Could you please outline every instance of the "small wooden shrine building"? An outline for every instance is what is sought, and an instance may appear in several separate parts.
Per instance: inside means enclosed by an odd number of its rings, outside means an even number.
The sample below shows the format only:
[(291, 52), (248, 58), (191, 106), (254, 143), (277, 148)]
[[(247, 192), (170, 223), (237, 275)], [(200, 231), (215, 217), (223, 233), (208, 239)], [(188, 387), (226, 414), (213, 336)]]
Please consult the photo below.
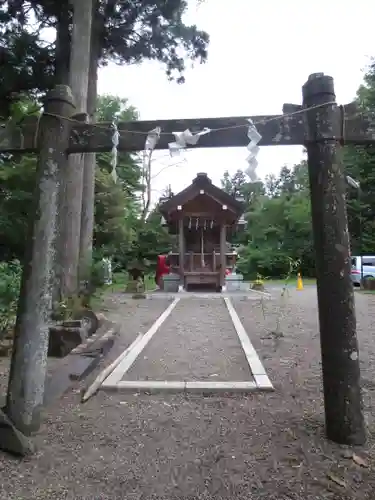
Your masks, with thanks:
[(224, 285), (226, 269), (232, 267), (235, 263), (236, 252), (232, 251), (227, 239), (244, 221), (240, 219), (244, 209), (244, 204), (214, 185), (205, 173), (199, 173), (190, 186), (171, 198), (162, 201), (159, 210), (169, 231), (174, 234), (178, 234), (178, 252), (171, 252), (169, 256), (172, 271), (179, 274), (183, 285), (187, 291), (191, 286), (203, 285), (220, 291)]

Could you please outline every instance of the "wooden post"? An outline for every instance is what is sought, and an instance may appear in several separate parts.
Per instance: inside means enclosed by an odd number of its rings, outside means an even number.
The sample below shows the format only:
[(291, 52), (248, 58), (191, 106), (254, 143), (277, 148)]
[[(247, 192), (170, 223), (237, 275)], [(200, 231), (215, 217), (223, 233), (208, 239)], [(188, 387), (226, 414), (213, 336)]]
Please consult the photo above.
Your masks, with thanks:
[[(96, 160), (96, 154), (91, 152), (86, 154), (84, 158), (84, 166), (82, 196), (81, 226), (80, 231), (80, 253), (79, 272), (78, 274), (80, 283), (90, 281), (91, 277), (93, 241), (94, 223), (95, 182)], [(98, 64), (99, 54), (99, 42), (100, 34), (97, 32), (100, 27), (100, 20), (98, 25), (98, 1), (92, 1), (92, 19), (90, 43), (91, 42), (87, 104), (87, 111), (91, 122), (96, 111), (97, 99)]]
[(321, 73), (311, 75), (303, 88), (304, 107), (314, 107), (307, 113), (307, 145), (312, 217), (316, 264), (323, 379), (326, 429), (327, 438), (341, 444), (362, 445), (366, 439), (360, 387), (360, 372), (353, 287), (350, 275), (351, 269), (349, 247), (349, 239), (345, 198), (346, 186), (337, 137), (341, 131), (336, 129), (335, 114), (336, 106), (333, 79)]
[[(73, 154), (69, 156), (68, 168), (65, 168), (62, 182), (64, 194), (59, 212), (60, 224), (60, 239), (58, 259), (62, 274), (60, 295), (64, 298), (76, 295), (78, 287), (78, 276), (82, 203), (84, 163), (84, 156), (80, 154)], [(76, 102), (78, 112), (87, 119), (87, 104), (90, 58), (90, 47), (92, 16), (92, 0), (70, 0), (73, 7), (73, 24), (69, 75), (71, 88)]]
[(220, 262), (221, 264), (220, 285), (222, 288), (225, 284), (226, 259), (226, 227), (225, 223), (222, 223), (220, 227)]
[[(45, 98), (45, 112), (40, 119), (39, 136), (40, 151), (37, 172), (37, 186), (35, 197), (34, 217), (30, 224), (30, 232), (26, 247), (26, 253), (22, 279), (21, 292), (19, 301), (5, 412), (15, 428), (25, 435), (29, 435), (40, 428), (41, 410), (43, 406), (49, 336), (50, 316), (52, 301), (52, 279), (54, 259), (54, 249), (56, 235), (60, 168), (66, 166), (66, 152), (69, 142), (71, 123), (63, 118), (72, 116), (74, 109), (72, 93), (69, 87), (58, 84)], [(0, 434), (0, 448), (3, 444), (4, 429)]]
[(182, 285), (184, 285), (184, 253), (185, 251), (184, 246), (185, 248), (184, 241), (184, 231), (183, 218), (181, 214), (179, 221), (179, 267), (181, 282)]

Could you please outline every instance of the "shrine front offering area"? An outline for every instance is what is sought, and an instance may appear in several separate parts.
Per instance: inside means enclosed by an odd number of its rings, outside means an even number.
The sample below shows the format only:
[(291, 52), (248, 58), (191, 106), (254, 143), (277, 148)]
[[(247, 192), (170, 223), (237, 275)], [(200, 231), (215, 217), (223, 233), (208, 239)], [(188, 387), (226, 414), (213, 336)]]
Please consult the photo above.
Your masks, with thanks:
[[(102, 384), (102, 390), (197, 392), (201, 393), (222, 392), (248, 392), (274, 389), (234, 307), (229, 296), (223, 298), (219, 295), (194, 295), (186, 294), (181, 297), (173, 298), (164, 311), (146, 333), (132, 344), (127, 354)], [(254, 294), (244, 300), (255, 300), (259, 297)]]

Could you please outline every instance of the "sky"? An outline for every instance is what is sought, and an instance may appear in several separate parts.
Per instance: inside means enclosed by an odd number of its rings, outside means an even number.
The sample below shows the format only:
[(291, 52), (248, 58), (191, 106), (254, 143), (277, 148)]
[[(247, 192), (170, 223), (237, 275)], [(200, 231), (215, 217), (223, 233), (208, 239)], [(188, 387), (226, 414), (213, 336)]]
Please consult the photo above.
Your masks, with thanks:
[[(180, 85), (168, 81), (162, 66), (155, 62), (145, 62), (140, 65), (124, 67), (110, 65), (99, 71), (99, 93), (124, 97), (139, 110), (140, 120), (280, 114), (284, 103), (301, 104), (301, 88), (311, 73), (323, 72), (334, 78), (338, 104), (346, 104), (352, 100), (363, 78), (363, 72), (375, 52), (373, 29), (375, 17), (375, 3), (368, 0), (316, 0), (312, 2), (297, 0), (230, 0), (206, 0), (198, 6), (196, 0), (191, 0), (191, 7), (185, 18), (185, 23), (194, 24), (210, 34), (210, 42), (207, 62), (203, 65), (196, 65), (185, 72), (186, 84)], [(185, 151), (178, 159), (169, 157), (166, 151), (155, 151), (152, 168), (153, 182), (153, 201), (157, 200), (163, 189), (170, 183), (175, 193), (188, 186), (198, 172), (205, 172), (218, 186), (225, 170), (233, 173), (240, 169), (246, 170), (247, 149), (241, 148), (198, 149)], [(273, 146), (260, 148), (257, 172), (260, 179), (271, 173), (277, 174), (283, 165), (293, 166), (303, 158), (302, 147)]]

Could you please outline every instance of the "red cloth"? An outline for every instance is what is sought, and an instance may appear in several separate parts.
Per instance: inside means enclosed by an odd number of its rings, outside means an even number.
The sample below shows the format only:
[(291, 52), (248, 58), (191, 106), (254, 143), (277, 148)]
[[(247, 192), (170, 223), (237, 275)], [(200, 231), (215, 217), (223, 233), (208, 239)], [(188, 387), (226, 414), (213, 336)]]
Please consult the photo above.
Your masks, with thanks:
[(157, 258), (157, 264), (155, 280), (157, 285), (160, 286), (160, 281), (162, 276), (166, 274), (169, 274), (170, 268), (170, 267), (166, 265), (166, 261), (167, 257), (166, 255), (159, 255)]

